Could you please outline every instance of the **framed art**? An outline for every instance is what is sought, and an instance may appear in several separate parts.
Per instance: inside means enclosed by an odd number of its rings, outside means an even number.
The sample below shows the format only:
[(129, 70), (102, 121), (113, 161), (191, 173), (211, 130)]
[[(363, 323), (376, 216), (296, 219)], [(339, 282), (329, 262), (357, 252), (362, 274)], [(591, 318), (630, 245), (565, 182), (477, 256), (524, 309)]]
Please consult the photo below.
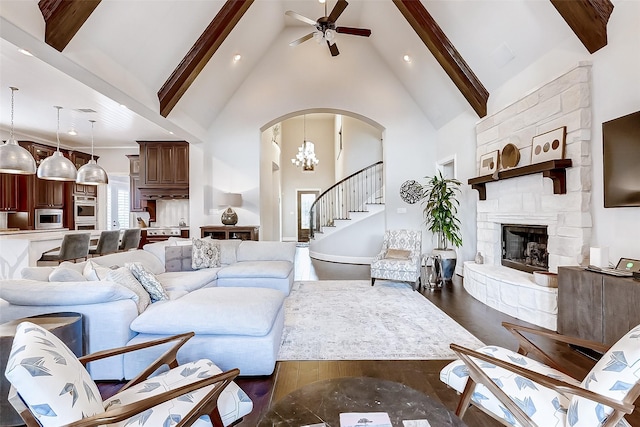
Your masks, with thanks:
[(499, 151), (498, 150), (485, 154), (480, 157), (480, 164), (479, 175), (481, 176), (493, 174), (497, 171), (499, 158)]
[(533, 137), (531, 159), (531, 164), (539, 163), (550, 160), (563, 159), (564, 157), (566, 133), (566, 126), (564, 126)]

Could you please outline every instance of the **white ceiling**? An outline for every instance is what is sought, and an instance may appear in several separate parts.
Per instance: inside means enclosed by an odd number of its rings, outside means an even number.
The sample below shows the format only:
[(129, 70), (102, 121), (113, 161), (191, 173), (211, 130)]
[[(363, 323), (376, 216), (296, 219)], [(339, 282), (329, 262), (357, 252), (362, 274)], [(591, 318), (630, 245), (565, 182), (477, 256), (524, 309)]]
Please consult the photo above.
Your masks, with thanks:
[[(311, 66), (330, 66), (332, 59), (327, 48), (310, 40), (297, 47), (273, 45), (284, 30), (304, 36), (312, 27), (284, 15), (285, 10), (292, 10), (315, 20), (324, 14), (324, 7), (315, 0), (256, 0), (167, 118), (160, 117), (157, 92), (222, 6), (225, 1), (177, 0), (103, 0), (61, 54), (44, 43), (44, 23), (35, 0), (0, 0), (0, 128), (6, 132), (9, 126), (9, 86), (19, 87), (15, 101), (15, 128), (20, 138), (55, 141), (56, 114), (53, 105), (61, 105), (61, 132), (73, 127), (79, 131), (77, 136), (62, 135), (62, 144), (69, 147), (87, 147), (90, 143), (88, 119), (95, 119), (95, 147), (134, 147), (136, 140), (185, 139), (196, 144), (204, 139), (211, 124), (265, 53), (273, 49), (317, 49), (317, 62)], [(490, 93), (566, 38), (575, 36), (548, 0), (422, 0), (426, 7)], [(349, 5), (338, 21), (338, 25), (371, 28), (371, 38), (339, 35), (337, 41), (342, 56), (362, 43), (369, 43), (408, 91), (435, 127), (440, 127), (464, 111), (472, 109), (400, 13), (391, 0), (349, 0)], [(36, 57), (27, 57), (17, 52), (18, 46), (30, 50)], [(93, 109), (97, 113), (80, 113), (77, 109)], [(242, 58), (237, 64), (232, 59), (237, 52)], [(401, 59), (406, 53), (413, 59), (408, 63)], [(340, 41), (343, 37), (357, 38), (347, 43)], [(330, 0), (329, 11), (336, 4)]]

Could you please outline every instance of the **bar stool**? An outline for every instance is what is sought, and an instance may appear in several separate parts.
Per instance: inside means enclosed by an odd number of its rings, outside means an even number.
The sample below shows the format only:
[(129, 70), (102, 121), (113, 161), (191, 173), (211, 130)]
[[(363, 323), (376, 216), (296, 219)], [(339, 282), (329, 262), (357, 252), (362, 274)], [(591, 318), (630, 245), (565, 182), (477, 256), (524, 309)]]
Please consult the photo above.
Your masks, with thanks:
[(98, 255), (103, 255), (117, 252), (119, 246), (120, 230), (113, 230), (109, 231), (102, 231), (99, 238), (97, 245), (89, 248), (89, 255), (93, 256)]
[(131, 249), (137, 249), (139, 245), (141, 236), (141, 229), (137, 228), (133, 228), (129, 229), (125, 229), (120, 246), (118, 251), (127, 251)]
[(90, 233), (74, 233), (64, 235), (62, 242), (60, 247), (51, 250), (44, 253), (38, 261), (56, 261), (59, 263), (63, 261), (71, 261), (75, 262), (78, 259), (82, 258), (86, 261), (89, 251), (90, 237)]

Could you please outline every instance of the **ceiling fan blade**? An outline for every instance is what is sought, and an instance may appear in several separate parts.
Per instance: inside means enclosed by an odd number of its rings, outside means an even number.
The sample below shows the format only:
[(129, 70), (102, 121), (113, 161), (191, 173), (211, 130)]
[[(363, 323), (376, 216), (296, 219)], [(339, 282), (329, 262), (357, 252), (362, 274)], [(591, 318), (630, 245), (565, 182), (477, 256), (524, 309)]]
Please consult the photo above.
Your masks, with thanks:
[(329, 21), (334, 23), (343, 12), (348, 5), (348, 2), (344, 0), (338, 0), (336, 4), (328, 17)]
[(285, 12), (285, 15), (287, 15), (298, 20), (313, 26), (316, 26), (316, 21), (301, 15), (293, 11), (289, 10)]
[(289, 46), (296, 46), (314, 37), (314, 32), (312, 32), (289, 43)]
[(368, 37), (371, 35), (371, 31), (372, 30), (363, 28), (343, 27), (336, 27), (336, 32), (339, 33), (353, 35)]
[(331, 55), (334, 57), (339, 55), (339, 51), (337, 47), (337, 44), (330, 44), (327, 40), (327, 44), (329, 48)]

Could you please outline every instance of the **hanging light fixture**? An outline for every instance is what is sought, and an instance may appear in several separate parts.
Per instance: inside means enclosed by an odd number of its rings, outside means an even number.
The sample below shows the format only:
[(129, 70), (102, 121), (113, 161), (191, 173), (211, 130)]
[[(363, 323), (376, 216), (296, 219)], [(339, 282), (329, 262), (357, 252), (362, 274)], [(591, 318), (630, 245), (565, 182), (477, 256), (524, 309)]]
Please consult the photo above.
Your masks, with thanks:
[(303, 136), (303, 141), (302, 145), (298, 148), (298, 152), (295, 157), (291, 159), (292, 164), (298, 167), (302, 166), (303, 171), (313, 171), (315, 167), (319, 162), (315, 155), (314, 148), (314, 143), (306, 140), (306, 115), (304, 115)]
[(108, 184), (108, 177), (106, 171), (97, 164), (93, 157), (94, 142), (93, 131), (95, 120), (89, 120), (91, 123), (91, 160), (86, 164), (79, 168), (76, 182), (79, 184), (91, 185)]
[(57, 144), (57, 150), (53, 154), (42, 161), (37, 170), (37, 176), (42, 179), (58, 181), (75, 181), (77, 177), (77, 171), (75, 166), (69, 159), (64, 156), (60, 150), (59, 127), (60, 129), (60, 110), (63, 108), (59, 106), (54, 106), (57, 110), (57, 128), (56, 132)]
[(29, 151), (19, 145), (14, 138), (14, 92), (19, 89), (10, 86), (11, 92), (11, 119), (10, 136), (8, 140), (0, 146), (0, 173), (17, 174), (36, 174), (36, 163)]

